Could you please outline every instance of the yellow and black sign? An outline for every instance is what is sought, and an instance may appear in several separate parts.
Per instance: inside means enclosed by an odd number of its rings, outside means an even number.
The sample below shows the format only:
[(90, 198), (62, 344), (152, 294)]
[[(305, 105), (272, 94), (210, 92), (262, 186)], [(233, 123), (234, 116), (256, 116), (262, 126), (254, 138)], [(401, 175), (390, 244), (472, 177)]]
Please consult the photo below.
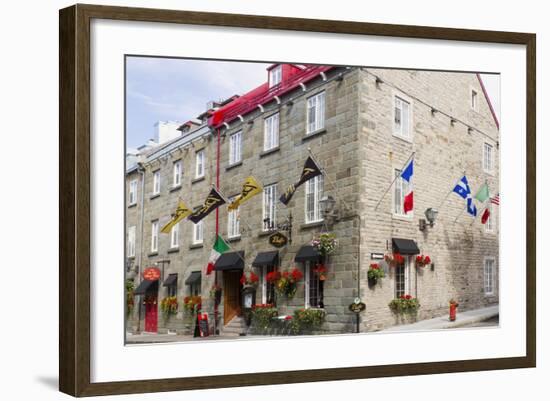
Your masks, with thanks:
[(248, 176), (243, 185), (241, 193), (238, 195), (228, 207), (229, 211), (237, 209), (240, 205), (248, 200), (257, 194), (261, 193), (263, 190), (262, 186), (258, 182), (253, 176)]
[(178, 204), (177, 208), (171, 219), (161, 230), (162, 233), (170, 233), (171, 230), (173, 226), (174, 226), (180, 221), (186, 217), (191, 214), (191, 210), (186, 206), (184, 202), (180, 200)]
[(294, 184), (289, 185), (286, 190), (279, 199), (283, 204), (287, 205), (290, 201), (296, 190), (299, 186), (311, 179), (317, 176), (322, 174), (322, 172), (310, 155), (305, 162), (301, 176), (298, 182)]
[(217, 192), (215, 188), (213, 188), (202, 206), (198, 208), (189, 216), (189, 220), (196, 224), (209, 214), (220, 206), (225, 203), (224, 198)]
[(273, 246), (277, 248), (280, 248), (284, 246), (288, 243), (288, 238), (283, 234), (279, 232), (276, 232), (269, 236), (269, 243)]

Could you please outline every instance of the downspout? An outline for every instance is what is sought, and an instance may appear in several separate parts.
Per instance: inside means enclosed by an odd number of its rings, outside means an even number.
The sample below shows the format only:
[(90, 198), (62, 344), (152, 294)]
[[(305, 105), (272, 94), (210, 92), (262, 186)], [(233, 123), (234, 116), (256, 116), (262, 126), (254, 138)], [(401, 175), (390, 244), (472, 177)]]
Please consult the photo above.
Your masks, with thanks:
[[(144, 183), (145, 179), (145, 169), (142, 163), (138, 163), (138, 170), (140, 174), (141, 182), (141, 190), (140, 213), (139, 231), (140, 233), (139, 238), (138, 267), (138, 277), (141, 277), (142, 267), (143, 236), (144, 216), (144, 191), (145, 187)], [(140, 326), (142, 311), (142, 295), (139, 296), (138, 313), (137, 326), (136, 330), (139, 335), (140, 332)]]
[[(216, 190), (219, 191), (219, 187), (220, 183), (219, 181), (220, 177), (220, 128), (217, 128), (217, 138), (216, 161)], [(218, 334), (218, 330), (219, 306), (215, 301), (214, 303), (214, 334)], [(219, 234), (219, 208), (216, 208), (215, 212), (216, 212), (215, 229), (216, 241)], [(214, 270), (214, 277), (216, 287), (218, 284), (218, 274), (216, 270)]]

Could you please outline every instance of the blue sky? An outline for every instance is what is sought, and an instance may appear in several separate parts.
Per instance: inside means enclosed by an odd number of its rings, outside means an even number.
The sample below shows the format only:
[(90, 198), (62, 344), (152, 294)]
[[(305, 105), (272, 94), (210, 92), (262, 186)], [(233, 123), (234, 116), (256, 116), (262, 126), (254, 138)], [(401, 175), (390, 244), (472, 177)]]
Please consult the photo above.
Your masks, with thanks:
[[(242, 94), (266, 81), (267, 77), (266, 68), (271, 64), (242, 62), (223, 62), (219, 61), (140, 57), (127, 57), (127, 90), (126, 94), (127, 108), (127, 148), (136, 148), (154, 136), (154, 124), (159, 121), (177, 121), (184, 122), (197, 116), (205, 110), (207, 101), (224, 99), (236, 94)], [(483, 75), (483, 79), (498, 117), (500, 108), (499, 83), (498, 76)]]

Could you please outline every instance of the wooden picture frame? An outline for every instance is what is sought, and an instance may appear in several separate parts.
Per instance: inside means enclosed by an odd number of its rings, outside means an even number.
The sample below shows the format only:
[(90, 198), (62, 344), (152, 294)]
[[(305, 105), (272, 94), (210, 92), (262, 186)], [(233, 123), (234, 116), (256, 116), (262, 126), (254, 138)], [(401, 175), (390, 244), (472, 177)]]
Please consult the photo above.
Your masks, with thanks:
[[(536, 149), (536, 80), (536, 38), (534, 34), (338, 21), (148, 9), (88, 5), (77, 5), (61, 10), (59, 19), (60, 33), (60, 104), (60, 166), (59, 213), (60, 217), (59, 346), (59, 391), (75, 396), (87, 396), (168, 391), (353, 379), (534, 367), (536, 362)], [(90, 320), (90, 220), (91, 212), (90, 179), (90, 20), (102, 19), (216, 26), (350, 34), (524, 45), (526, 49), (527, 93), (526, 146), (527, 150), (526, 183), (526, 266), (526, 357), (517, 357), (358, 367), (352, 367), (214, 376), (92, 383), (90, 379), (91, 347)]]

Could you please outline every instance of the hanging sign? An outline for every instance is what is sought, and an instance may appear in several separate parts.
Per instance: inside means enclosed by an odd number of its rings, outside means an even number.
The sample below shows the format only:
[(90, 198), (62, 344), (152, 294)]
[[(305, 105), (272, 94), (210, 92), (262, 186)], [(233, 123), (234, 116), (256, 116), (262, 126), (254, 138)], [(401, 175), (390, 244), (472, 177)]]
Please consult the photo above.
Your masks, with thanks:
[(199, 313), (197, 319), (198, 319), (198, 323), (199, 333), (200, 337), (208, 337), (209, 335), (209, 331), (208, 314), (204, 313)]
[(143, 278), (146, 280), (151, 281), (155, 281), (160, 279), (161, 273), (159, 269), (155, 267), (148, 267), (150, 268), (146, 268), (143, 272)]
[(360, 298), (356, 298), (353, 303), (349, 305), (348, 309), (352, 312), (357, 314), (365, 310), (366, 308), (366, 304), (362, 302), (361, 302)]
[(288, 243), (288, 239), (285, 235), (280, 232), (276, 232), (269, 236), (269, 243), (273, 246), (277, 248), (280, 248), (284, 246)]

